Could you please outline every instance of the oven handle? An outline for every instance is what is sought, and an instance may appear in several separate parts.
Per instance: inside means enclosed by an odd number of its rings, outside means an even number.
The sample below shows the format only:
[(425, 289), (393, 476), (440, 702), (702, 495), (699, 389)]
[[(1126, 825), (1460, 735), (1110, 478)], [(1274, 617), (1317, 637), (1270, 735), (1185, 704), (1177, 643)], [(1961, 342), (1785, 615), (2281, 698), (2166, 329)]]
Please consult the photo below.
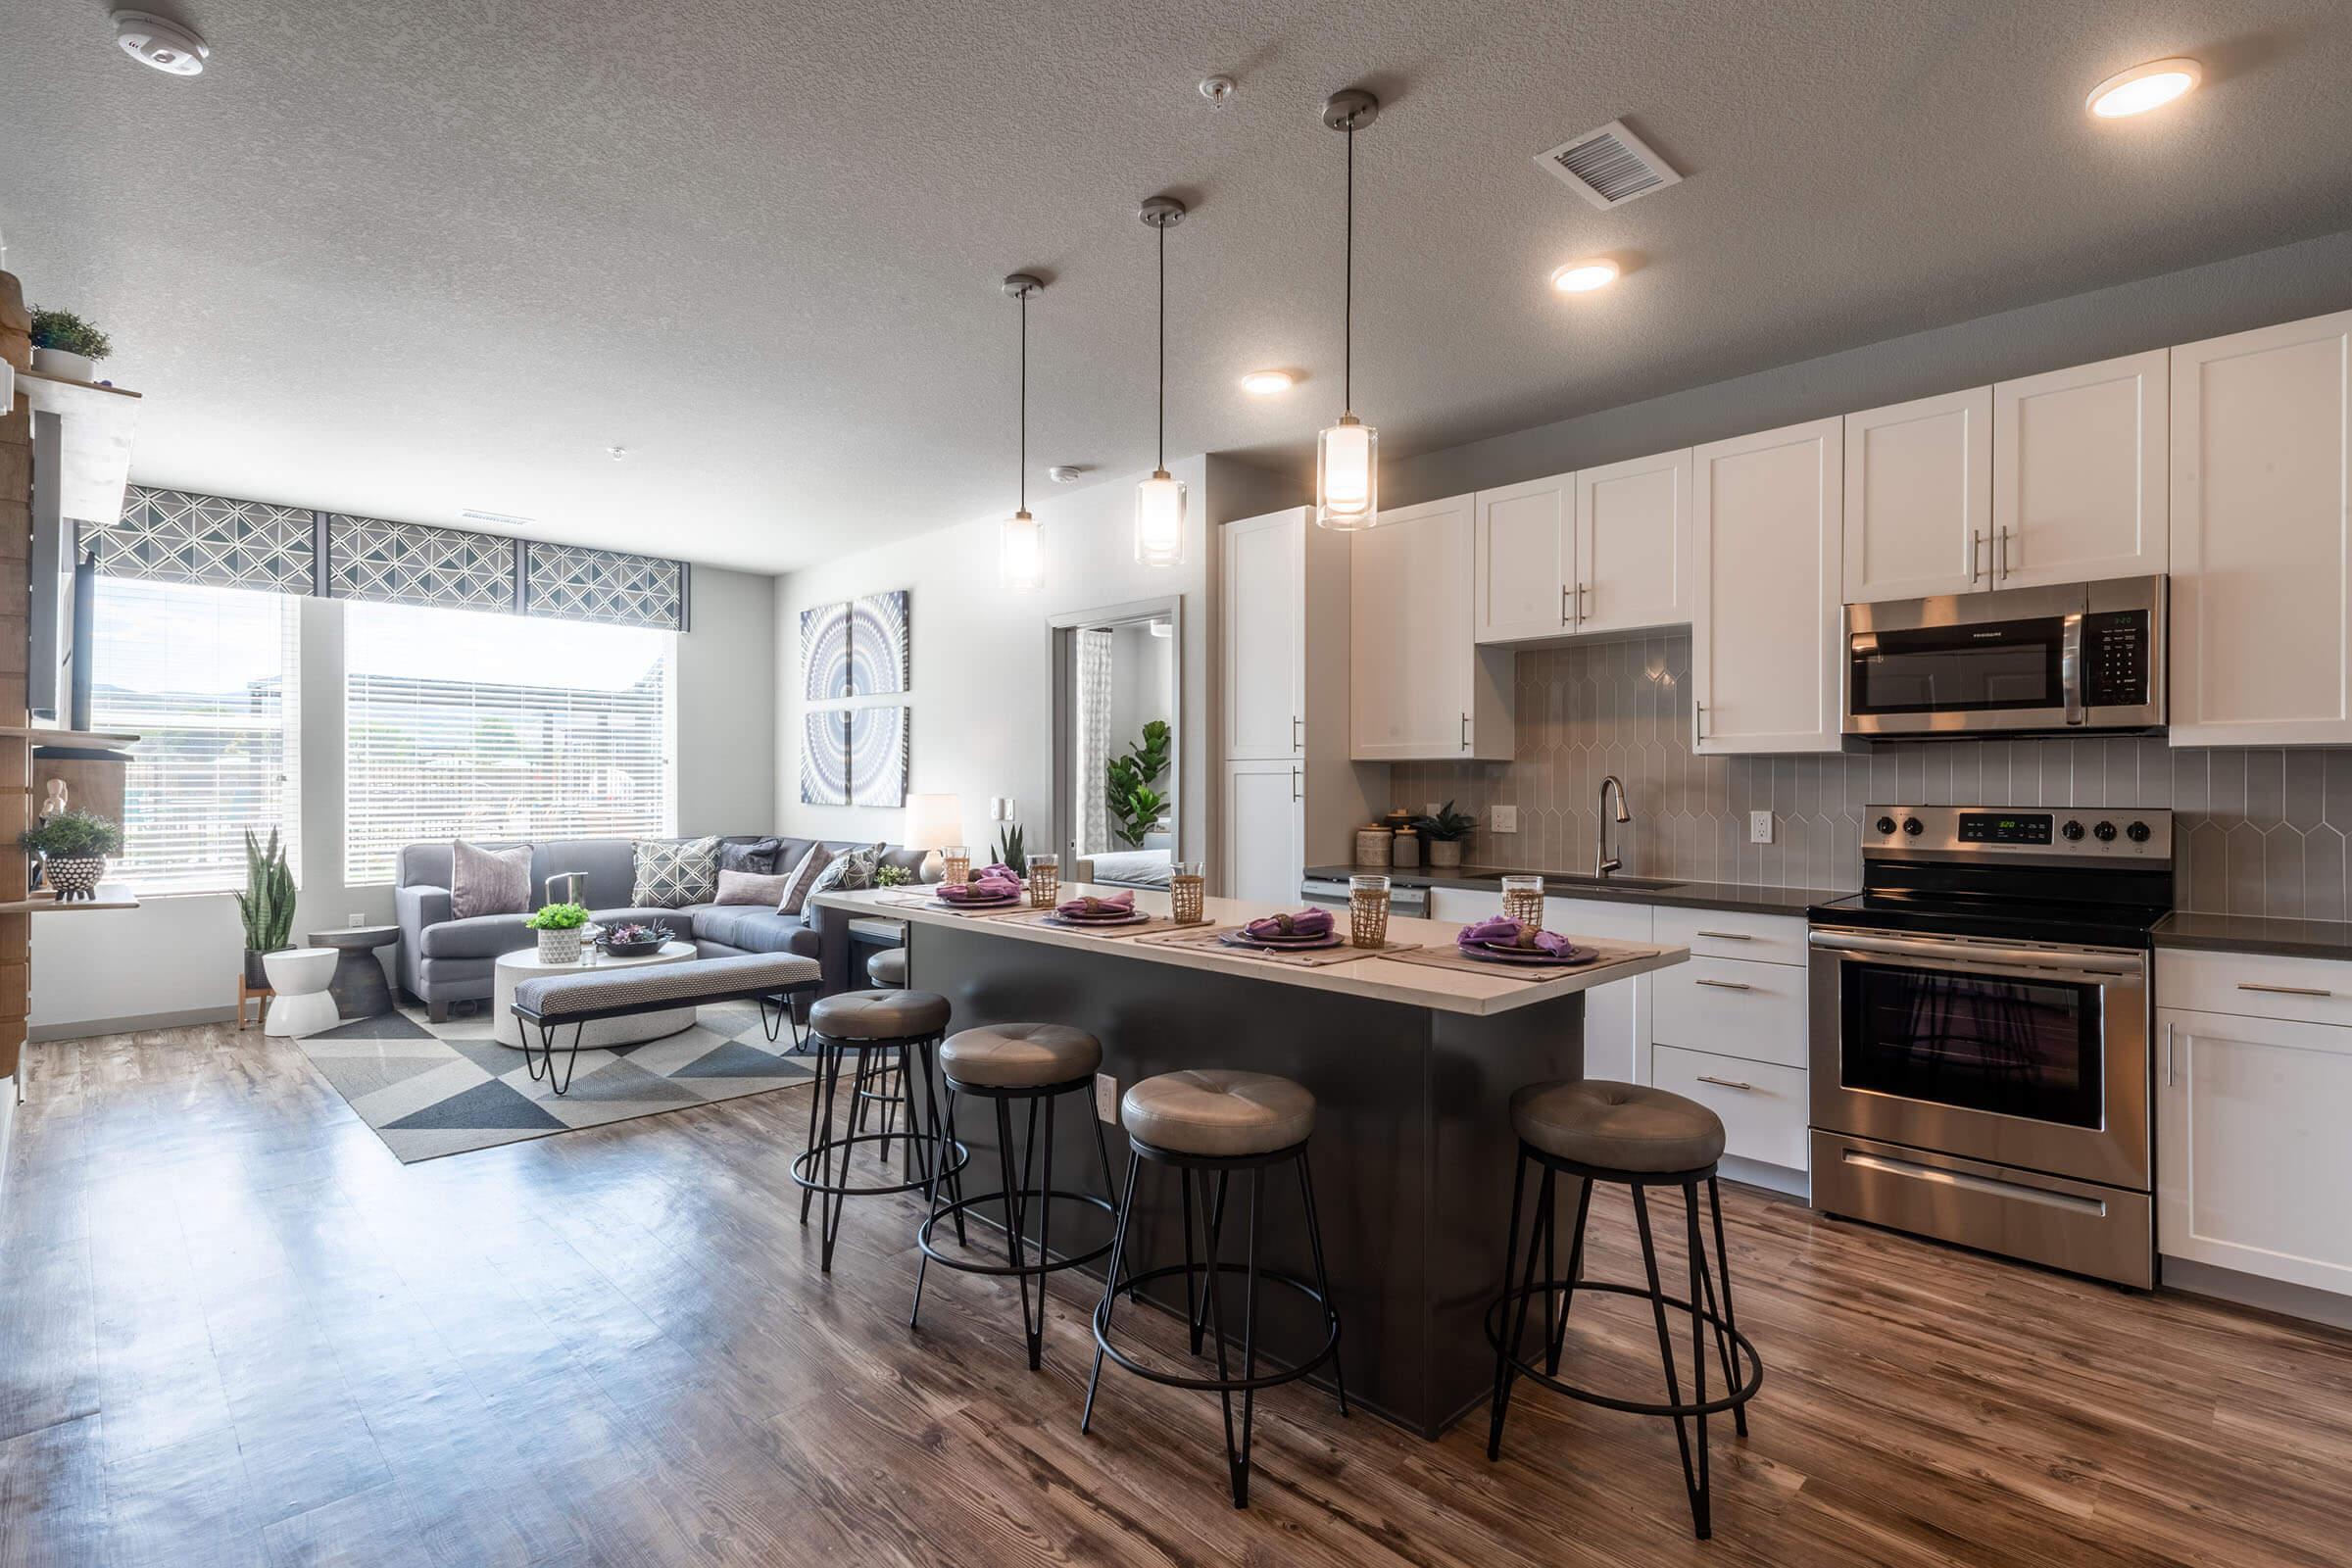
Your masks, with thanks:
[(2085, 723), (2082, 613), (2076, 612), (2065, 614), (2063, 622), (2061, 656), (2064, 710), (2064, 722), (2071, 727)]
[(1923, 959), (1943, 966), (1973, 971), (1997, 967), (2081, 978), (2089, 981), (2144, 978), (2146, 960), (2137, 954), (2104, 950), (2063, 955), (2035, 949), (1815, 932), (1809, 938), (1813, 949), (1840, 956), (1878, 956)]

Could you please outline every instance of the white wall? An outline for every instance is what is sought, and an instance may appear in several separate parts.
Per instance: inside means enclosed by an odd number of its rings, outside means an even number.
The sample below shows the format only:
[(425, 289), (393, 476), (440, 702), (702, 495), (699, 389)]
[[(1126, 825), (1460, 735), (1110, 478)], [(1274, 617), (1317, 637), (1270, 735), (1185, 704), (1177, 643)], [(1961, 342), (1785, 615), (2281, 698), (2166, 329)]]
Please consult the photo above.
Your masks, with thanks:
[[(150, 898), (137, 908), (32, 921), (29, 1036), (34, 1039), (70, 1038), (227, 1018), (233, 1012), (243, 935), (232, 895), (225, 893)], [(691, 629), (679, 637), (677, 682), (678, 828), (683, 833), (767, 831), (774, 821), (772, 774), (764, 762), (774, 749), (773, 578), (698, 566), (691, 574)], [(349, 886), (343, 874), (343, 622), (339, 604), (307, 597), (301, 601), (300, 703), (301, 852), (294, 940), (323, 928), (393, 920), (390, 884)]]
[(1155, 719), (1174, 722), (1170, 707), (1173, 675), (1171, 655), (1174, 639), (1151, 636), (1148, 623), (1118, 626), (1113, 632), (1110, 732), (1114, 752), (1123, 752), (1140, 738), (1144, 725)]

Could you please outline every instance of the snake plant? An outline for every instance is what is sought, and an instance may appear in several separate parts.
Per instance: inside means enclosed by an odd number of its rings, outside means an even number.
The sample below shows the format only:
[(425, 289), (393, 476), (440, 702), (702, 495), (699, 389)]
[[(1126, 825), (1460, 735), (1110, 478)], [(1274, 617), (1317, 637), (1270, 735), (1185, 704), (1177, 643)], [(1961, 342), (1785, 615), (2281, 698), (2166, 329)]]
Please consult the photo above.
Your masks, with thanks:
[(273, 952), (286, 948), (294, 918), (295, 886), (277, 830), (273, 828), (265, 848), (249, 828), (244, 835), (248, 871), (248, 891), (236, 895), (247, 951), (258, 953)]

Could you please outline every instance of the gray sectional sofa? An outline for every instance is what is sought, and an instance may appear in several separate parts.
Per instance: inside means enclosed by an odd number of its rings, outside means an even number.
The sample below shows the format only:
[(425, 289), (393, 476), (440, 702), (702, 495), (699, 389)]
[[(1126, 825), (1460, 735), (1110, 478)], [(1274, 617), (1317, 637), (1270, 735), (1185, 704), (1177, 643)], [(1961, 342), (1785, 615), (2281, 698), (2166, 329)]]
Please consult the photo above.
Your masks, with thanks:
[[(447, 1018), (452, 1003), (487, 1001), (492, 995), (494, 960), (503, 954), (534, 946), (536, 938), (519, 913), (454, 919), (451, 913), (452, 844), (440, 842), (405, 846), (397, 858), (395, 892), (396, 914), (402, 935), (398, 961), (400, 984), (438, 1019)], [(819, 957), (818, 933), (799, 915), (783, 915), (766, 906), (698, 905), (675, 908), (633, 907), (634, 872), (632, 842), (625, 839), (581, 839), (534, 843), (529, 881), (534, 908), (541, 902), (548, 877), (576, 871), (586, 877), (586, 902), (597, 921), (636, 920), (664, 922), (708, 958), (773, 952)], [(798, 865), (813, 840), (781, 837), (775, 862), (784, 871)], [(890, 849), (885, 862), (917, 867), (924, 852)], [(828, 842), (828, 849), (856, 848), (871, 841)], [(760, 840), (730, 835), (721, 843), (750, 844)]]

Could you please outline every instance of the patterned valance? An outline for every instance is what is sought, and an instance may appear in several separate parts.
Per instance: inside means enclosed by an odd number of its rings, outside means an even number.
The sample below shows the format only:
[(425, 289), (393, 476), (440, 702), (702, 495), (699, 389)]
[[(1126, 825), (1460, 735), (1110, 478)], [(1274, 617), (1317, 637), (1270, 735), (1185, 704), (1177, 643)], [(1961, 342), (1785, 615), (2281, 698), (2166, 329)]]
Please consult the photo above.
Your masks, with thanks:
[(676, 561), (132, 485), (119, 523), (85, 529), (82, 542), (96, 552), (98, 569), (108, 574), (221, 586), (685, 630), (688, 612), (688, 567)]

